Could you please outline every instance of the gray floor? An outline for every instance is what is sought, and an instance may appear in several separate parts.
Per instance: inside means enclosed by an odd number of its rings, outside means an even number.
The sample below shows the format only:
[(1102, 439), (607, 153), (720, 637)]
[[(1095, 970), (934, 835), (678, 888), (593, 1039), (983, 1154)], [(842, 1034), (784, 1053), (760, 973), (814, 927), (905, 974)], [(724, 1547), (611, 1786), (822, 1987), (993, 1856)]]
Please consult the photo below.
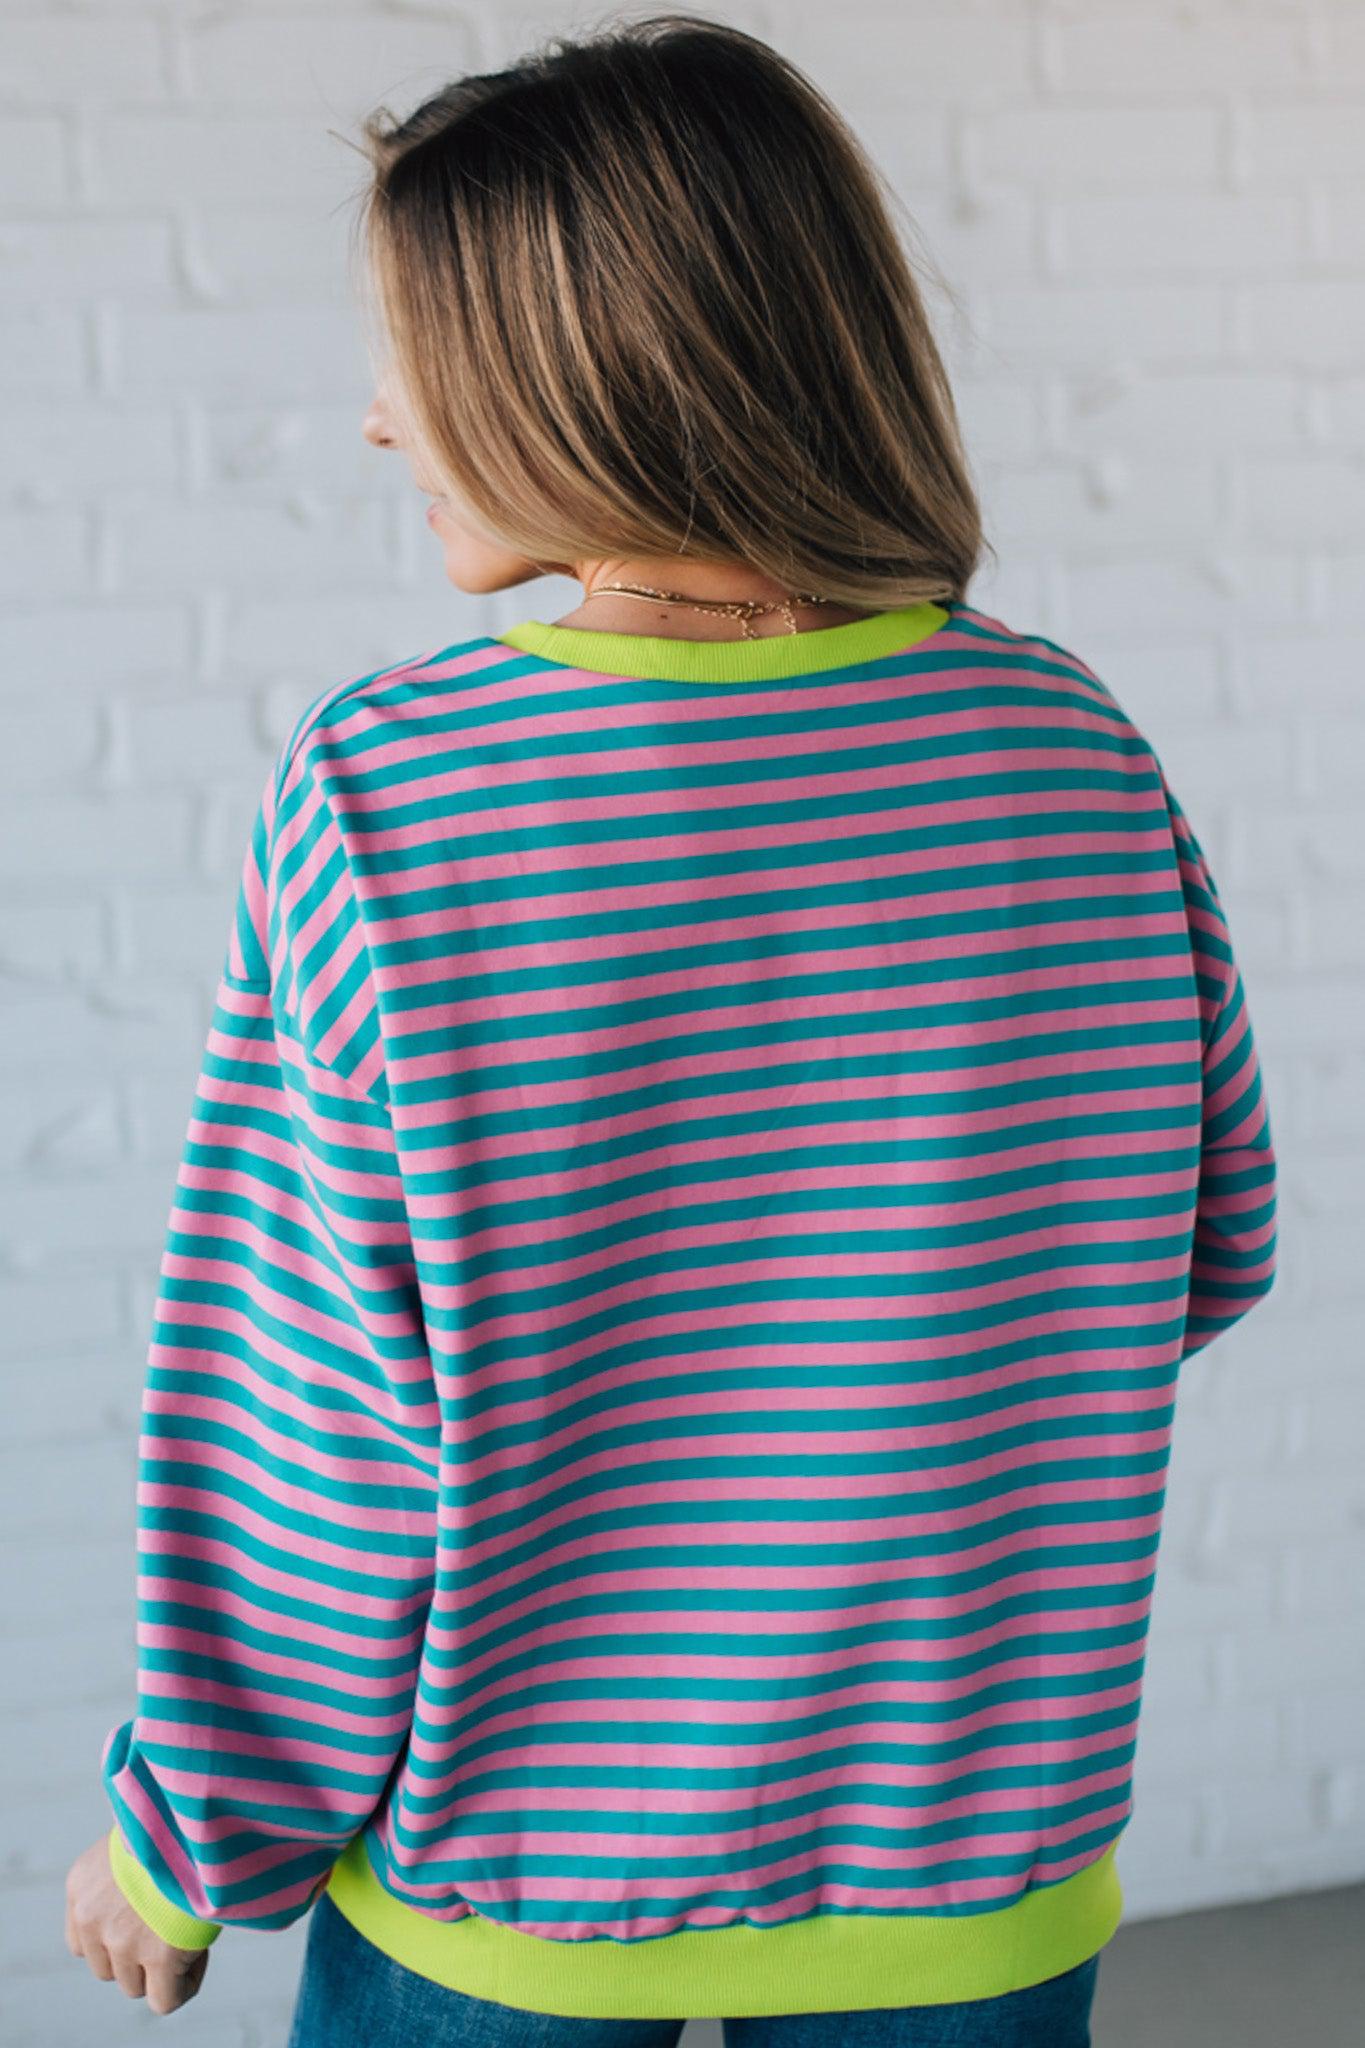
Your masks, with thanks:
[(1093, 2018), (1093, 2048), (1365, 2048), (1365, 1885), (1338, 1889), (1122, 1926), (1102, 1954)]
[[(1092, 2021), (1093, 2048), (1365, 2048), (1365, 1884), (1122, 1926), (1103, 1951)], [(685, 2031), (680, 2048), (721, 2048), (720, 2022), (693, 2021)]]

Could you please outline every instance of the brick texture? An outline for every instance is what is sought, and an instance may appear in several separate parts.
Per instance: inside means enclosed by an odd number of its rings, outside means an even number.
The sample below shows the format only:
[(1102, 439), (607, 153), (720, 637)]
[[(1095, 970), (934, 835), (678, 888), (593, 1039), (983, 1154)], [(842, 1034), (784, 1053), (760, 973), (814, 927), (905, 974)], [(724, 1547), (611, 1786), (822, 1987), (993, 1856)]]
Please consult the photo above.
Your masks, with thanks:
[[(939, 321), (999, 562), (972, 587), (972, 602), (1069, 645), (1105, 677), (1154, 742), (1216, 868), (1255, 1016), (1283, 1171), (1280, 1285), (1262, 1310), (1190, 1366), (1182, 1387), (1133, 1817), (1120, 1857), (1130, 1919), (1365, 1876), (1365, 1411), (1361, 1391), (1365, 978), (1359, 629), (1365, 626), (1365, 280), (1365, 39), (1357, 0), (1148, 0), (774, 0), (719, 10), (779, 44), (850, 116), (962, 303)], [(361, 161), (335, 137), (380, 99), (404, 105), (451, 73), (494, 65), (575, 17), (571, 7), (368, 1), (4, 0), (0, 18), (0, 709), (4, 722), (0, 942), (8, 1067), (0, 1160), (0, 1341), (11, 1398), (0, 1465), (5, 1606), (0, 2038), (24, 2048), (141, 2041), (148, 2014), (66, 1955), (61, 1888), (68, 1862), (105, 1826), (98, 1744), (132, 1687), (135, 1418), (162, 1231), (251, 803), (292, 716), (328, 683), (455, 638), (567, 609), (579, 591), (560, 579), (476, 601), (447, 585), (404, 461), (360, 440), (369, 385), (343, 235)], [(284, 2037), (303, 1928), (218, 1944), (203, 1994), (175, 2020), (181, 2048), (261, 2048)]]

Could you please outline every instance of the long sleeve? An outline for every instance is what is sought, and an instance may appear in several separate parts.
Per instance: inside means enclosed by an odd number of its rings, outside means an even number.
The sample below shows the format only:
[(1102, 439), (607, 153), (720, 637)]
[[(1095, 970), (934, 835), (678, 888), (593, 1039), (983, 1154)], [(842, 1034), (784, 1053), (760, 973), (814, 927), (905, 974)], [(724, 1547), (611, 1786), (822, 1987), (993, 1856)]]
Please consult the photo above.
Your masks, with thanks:
[(1243, 983), (1234, 955), (1227, 921), (1208, 863), (1186, 816), (1167, 785), (1166, 794), (1174, 832), (1199, 993), (1203, 1079), (1202, 1149), (1187, 1317), (1181, 1358), (1205, 1347), (1268, 1293), (1275, 1277), (1277, 1250), (1277, 1170), (1270, 1121)]
[(310, 999), (318, 964), (353, 959), (359, 919), (326, 802), (306, 760), (286, 753), (266, 785), (252, 829), (166, 1234), (141, 1410), (137, 1488), (137, 1710), (105, 1737), (100, 1769), (114, 1811), (110, 1862), (124, 1895), (166, 1940), (204, 1946), (224, 1924), (280, 1929), (303, 1915), (341, 1851), (374, 1814), (409, 1732), (435, 1564), (439, 1420), (387, 1097), (319, 1057), (322, 1033), (336, 1046), (337, 1003)]

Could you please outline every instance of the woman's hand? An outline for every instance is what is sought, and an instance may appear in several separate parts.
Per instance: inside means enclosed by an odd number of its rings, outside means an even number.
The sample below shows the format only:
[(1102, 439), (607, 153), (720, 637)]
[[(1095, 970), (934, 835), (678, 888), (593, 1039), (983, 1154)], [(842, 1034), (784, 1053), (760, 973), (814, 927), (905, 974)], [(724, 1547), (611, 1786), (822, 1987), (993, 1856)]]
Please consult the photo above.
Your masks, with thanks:
[(66, 1943), (72, 1955), (86, 1960), (95, 1976), (105, 1981), (116, 1981), (130, 1998), (146, 1997), (150, 2012), (162, 2017), (185, 2005), (199, 1990), (208, 1964), (208, 1948), (188, 1950), (169, 1945), (148, 1928), (120, 1891), (111, 1872), (106, 1833), (76, 1859), (66, 1878)]

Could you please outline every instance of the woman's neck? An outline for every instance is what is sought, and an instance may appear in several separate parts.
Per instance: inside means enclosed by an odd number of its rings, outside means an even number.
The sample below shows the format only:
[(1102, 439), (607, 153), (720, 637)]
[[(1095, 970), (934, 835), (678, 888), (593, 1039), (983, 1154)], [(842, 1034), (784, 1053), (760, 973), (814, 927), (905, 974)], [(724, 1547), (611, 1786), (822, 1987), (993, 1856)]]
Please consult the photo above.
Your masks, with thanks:
[(866, 611), (839, 605), (803, 603), (775, 581), (741, 562), (722, 563), (672, 557), (638, 558), (576, 563), (573, 572), (584, 588), (584, 602), (552, 623), (562, 627), (698, 641), (727, 641), (747, 637), (743, 618), (710, 611), (690, 610), (682, 603), (662, 598), (651, 601), (606, 590), (596, 594), (600, 584), (628, 583), (708, 602), (750, 602), (776, 605), (780, 608), (751, 616), (747, 636), (790, 633), (791, 625), (780, 601), (792, 597), (792, 614), (798, 631), (848, 624), (869, 615)]

